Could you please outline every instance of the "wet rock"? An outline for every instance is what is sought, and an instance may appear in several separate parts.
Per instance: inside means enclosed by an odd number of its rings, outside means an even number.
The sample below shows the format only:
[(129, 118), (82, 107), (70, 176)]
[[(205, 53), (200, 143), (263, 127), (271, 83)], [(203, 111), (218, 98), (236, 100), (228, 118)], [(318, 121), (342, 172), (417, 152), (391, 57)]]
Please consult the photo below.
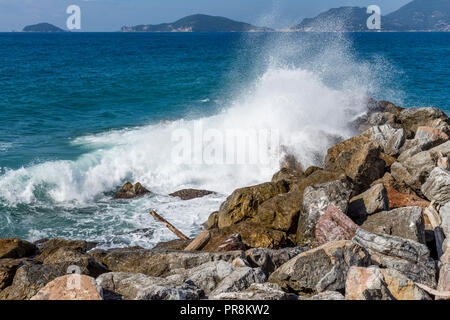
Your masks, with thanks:
[(402, 129), (396, 129), (391, 126), (386, 124), (387, 125), (377, 126), (371, 127), (365, 134), (371, 139), (379, 143), (385, 153), (392, 156), (396, 156), (400, 153), (400, 149), (406, 141), (406, 132)]
[(358, 186), (363, 189), (369, 186), (373, 181), (383, 177), (385, 170), (385, 161), (380, 158), (381, 147), (377, 143), (362, 135), (360, 135), (349, 139), (330, 148), (325, 161), (325, 169), (333, 171), (342, 171)]
[(298, 298), (292, 294), (285, 293), (280, 286), (274, 283), (265, 283), (254, 283), (250, 285), (250, 287), (245, 290), (238, 292), (229, 292), (221, 293), (217, 295), (208, 297), (211, 300), (295, 300)]
[(150, 193), (150, 191), (145, 188), (138, 182), (133, 186), (130, 182), (127, 182), (127, 183), (123, 185), (121, 189), (114, 195), (114, 199), (130, 199), (143, 196)]
[(343, 212), (347, 212), (348, 202), (351, 194), (351, 190), (347, 184), (341, 181), (334, 181), (306, 188), (303, 197), (303, 210), (299, 219), (297, 233), (297, 245), (302, 246), (310, 246), (314, 239), (314, 235), (316, 224), (320, 217), (326, 210), (329, 206), (333, 206), (339, 209)]
[(25, 263), (24, 265), (18, 268), (14, 277), (13, 282), (11, 285), (0, 292), (0, 300), (27, 300), (36, 295), (39, 290), (51, 281), (66, 274), (66, 269), (60, 266), (54, 265), (45, 265), (29, 263)]
[(223, 228), (252, 218), (256, 213), (259, 205), (265, 201), (281, 193), (285, 193), (288, 191), (288, 187), (284, 181), (276, 183), (265, 183), (255, 186), (238, 189), (233, 192), (220, 207), (218, 215), (218, 227)]
[(230, 262), (239, 257), (243, 257), (243, 252), (241, 251), (214, 253), (210, 252), (188, 251), (173, 251), (157, 250), (136, 249), (132, 250), (128, 250), (114, 251), (108, 254), (103, 260), (108, 269), (114, 272), (125, 272), (140, 273), (154, 277), (162, 277), (166, 276), (174, 269), (190, 269), (208, 262), (221, 260)]
[(0, 259), (0, 291), (5, 288), (11, 285), (15, 274), (18, 268), (26, 261), (30, 261), (31, 260), (25, 258), (19, 259), (13, 259), (7, 258), (5, 259)]
[(37, 249), (35, 245), (29, 242), (20, 239), (12, 238), (6, 239), (0, 239), (0, 259), (9, 258), (13, 259), (17, 259), (30, 256), (34, 254)]
[(430, 255), (429, 249), (424, 245), (414, 241), (397, 237), (385, 235), (378, 235), (360, 228), (357, 231), (355, 236), (352, 241), (358, 244), (368, 250), (370, 254), (372, 262), (381, 267), (395, 269), (406, 276), (413, 281), (424, 284), (431, 287), (436, 287), (436, 266)]
[(425, 238), (425, 225), (422, 208), (418, 207), (405, 207), (386, 211), (380, 212), (370, 216), (362, 223), (361, 228), (362, 228), (373, 233), (390, 235), (412, 240), (426, 245)]
[(307, 300), (318, 300), (333, 301), (333, 300), (337, 301), (341, 300), (345, 300), (345, 297), (340, 293), (336, 291), (325, 291), (306, 299)]
[(306, 251), (311, 249), (307, 247), (293, 247), (291, 248), (285, 248), (276, 250), (264, 248), (256, 248), (250, 249), (245, 252), (246, 257), (252, 267), (258, 267), (262, 269), (264, 273), (268, 276), (280, 266), (299, 254)]
[(362, 220), (367, 216), (383, 210), (388, 210), (389, 204), (388, 194), (384, 185), (380, 183), (372, 186), (372, 187), (363, 193), (352, 198), (349, 205), (348, 210), (348, 214), (354, 221), (358, 221)]
[(46, 285), (34, 296), (29, 300), (102, 300), (102, 291), (96, 286), (95, 279), (91, 277), (83, 275), (66, 275), (55, 279)]
[(429, 126), (433, 124), (433, 120), (434, 121), (439, 119), (447, 122), (448, 118), (444, 112), (437, 108), (431, 107), (427, 107), (425, 108), (413, 108), (405, 109), (401, 111), (398, 118), (401, 124), (406, 131), (408, 136), (413, 136), (419, 127), (424, 126)]
[(289, 183), (295, 182), (305, 177), (305, 174), (301, 171), (289, 168), (281, 168), (280, 171), (276, 172), (273, 176), (271, 182), (276, 183), (284, 180), (285, 181)]
[(368, 266), (370, 262), (369, 254), (360, 246), (350, 241), (337, 241), (330, 242), (322, 246), (297, 255), (274, 271), (269, 278), (270, 282), (277, 283), (286, 290), (298, 293), (309, 293), (340, 290), (344, 288), (348, 270), (352, 266)]
[(288, 240), (285, 232), (264, 227), (259, 224), (246, 222), (242, 222), (225, 228), (217, 229), (213, 229), (209, 230), (211, 234), (211, 238), (202, 250), (204, 251), (215, 252), (219, 250), (219, 246), (222, 245), (225, 240), (229, 239), (232, 235), (237, 233), (240, 234), (242, 242), (249, 248), (261, 247), (266, 248), (279, 248), (288, 245)]
[(224, 251), (245, 250), (245, 246), (243, 242), (239, 233), (238, 233), (231, 235), (228, 239), (224, 240), (217, 248), (217, 252)]
[(442, 169), (436, 166), (431, 172), (428, 178), (421, 188), (422, 193), (431, 201), (433, 201), (438, 204), (442, 205), (450, 201), (450, 172)]
[(191, 240), (176, 239), (170, 241), (157, 243), (152, 249), (155, 250), (183, 250), (193, 241)]
[(211, 194), (213, 194), (216, 192), (206, 190), (188, 189), (183, 189), (170, 194), (169, 195), (169, 196), (176, 197), (178, 197), (183, 200), (188, 200), (196, 198), (200, 198)]
[(441, 220), (441, 227), (447, 239), (450, 239), (450, 202), (449, 202), (440, 208), (439, 213)]
[(331, 206), (326, 209), (324, 214), (320, 217), (316, 225), (315, 232), (315, 238), (319, 246), (326, 243), (331, 241), (342, 240), (351, 240), (354, 236), (358, 227), (350, 218), (337, 208)]

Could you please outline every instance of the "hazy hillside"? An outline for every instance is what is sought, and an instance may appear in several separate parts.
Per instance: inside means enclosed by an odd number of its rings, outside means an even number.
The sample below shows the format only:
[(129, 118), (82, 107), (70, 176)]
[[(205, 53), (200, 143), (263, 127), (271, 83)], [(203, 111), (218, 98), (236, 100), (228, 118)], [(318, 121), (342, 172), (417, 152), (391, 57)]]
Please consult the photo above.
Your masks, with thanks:
[(51, 24), (47, 23), (40, 23), (38, 24), (26, 26), (23, 30), (23, 32), (66, 32), (66, 31)]

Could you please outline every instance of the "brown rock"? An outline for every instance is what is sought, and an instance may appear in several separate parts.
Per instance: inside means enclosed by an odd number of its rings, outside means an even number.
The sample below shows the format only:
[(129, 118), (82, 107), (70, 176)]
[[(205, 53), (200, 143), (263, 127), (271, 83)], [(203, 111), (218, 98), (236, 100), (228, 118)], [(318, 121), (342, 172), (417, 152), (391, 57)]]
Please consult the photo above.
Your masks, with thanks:
[(346, 300), (394, 300), (383, 278), (381, 271), (375, 267), (366, 268), (353, 266), (349, 270), (345, 286)]
[(362, 219), (369, 215), (385, 210), (389, 209), (389, 201), (387, 192), (383, 184), (381, 183), (372, 186), (372, 187), (363, 193), (352, 198), (349, 205), (348, 211), (348, 215), (355, 221)]
[(305, 174), (301, 171), (297, 171), (292, 169), (286, 168), (281, 168), (280, 171), (276, 172), (273, 176), (271, 181), (275, 183), (279, 182), (283, 180), (289, 183), (295, 182), (305, 177)]
[(304, 173), (306, 177), (310, 176), (312, 174), (317, 171), (323, 170), (322, 168), (314, 166), (309, 167)]
[(0, 239), (0, 259), (8, 258), (17, 259), (30, 256), (34, 254), (37, 249), (35, 245), (26, 241), (18, 239), (12, 238), (7, 239)]
[(424, 126), (428, 126), (432, 125), (435, 120), (441, 120), (447, 123), (448, 119), (446, 114), (438, 108), (427, 107), (425, 108), (411, 108), (402, 110), (399, 115), (398, 118), (402, 126), (406, 131), (408, 136), (413, 136), (419, 127)]
[(417, 129), (417, 131), (414, 139), (418, 139), (431, 140), (435, 146), (436, 145), (446, 142), (449, 138), (448, 136), (442, 129), (433, 127), (426, 126), (422, 126)]
[(150, 191), (143, 187), (139, 182), (134, 185), (134, 186), (129, 182), (127, 182), (127, 183), (123, 185), (121, 189), (114, 195), (114, 199), (129, 199), (139, 197), (150, 193)]
[(217, 250), (218, 252), (223, 251), (245, 250), (245, 246), (243, 242), (242, 241), (240, 234), (237, 233), (232, 235), (227, 239), (225, 240), (218, 246)]
[(192, 241), (192, 240), (175, 239), (170, 241), (157, 243), (153, 249), (156, 250), (182, 250), (188, 246)]
[(25, 258), (19, 259), (13, 259), (7, 258), (5, 259), (0, 259), (0, 291), (5, 288), (11, 285), (15, 274), (17, 270), (24, 262), (25, 261), (30, 261)]
[(331, 241), (342, 240), (350, 240), (353, 238), (358, 227), (352, 220), (338, 209), (330, 205), (325, 212), (319, 219), (316, 226), (315, 233), (315, 238), (319, 245), (321, 245)]
[(60, 277), (50, 282), (44, 287), (34, 296), (29, 300), (102, 300), (101, 290), (96, 286), (95, 279), (84, 275), (71, 274)]
[(183, 189), (170, 194), (169, 195), (169, 196), (182, 198), (180, 199), (184, 200), (188, 200), (196, 198), (200, 198), (215, 193), (212, 191), (205, 190), (187, 189)]
[(211, 213), (206, 223), (206, 229), (210, 229), (217, 228), (218, 226), (218, 211), (214, 211), (216, 212)]

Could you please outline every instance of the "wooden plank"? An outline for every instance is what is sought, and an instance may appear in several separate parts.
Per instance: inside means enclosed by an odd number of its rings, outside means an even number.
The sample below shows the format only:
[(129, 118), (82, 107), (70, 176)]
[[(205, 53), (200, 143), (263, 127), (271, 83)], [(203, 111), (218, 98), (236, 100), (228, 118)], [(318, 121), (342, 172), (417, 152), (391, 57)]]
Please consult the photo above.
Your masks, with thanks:
[(153, 217), (165, 225), (166, 227), (180, 238), (183, 240), (188, 240), (190, 239), (186, 236), (184, 234), (171, 224), (165, 219), (152, 210), (150, 213)]
[(201, 250), (209, 241), (211, 237), (211, 235), (209, 231), (208, 230), (204, 230), (183, 250), (189, 251), (192, 250)]

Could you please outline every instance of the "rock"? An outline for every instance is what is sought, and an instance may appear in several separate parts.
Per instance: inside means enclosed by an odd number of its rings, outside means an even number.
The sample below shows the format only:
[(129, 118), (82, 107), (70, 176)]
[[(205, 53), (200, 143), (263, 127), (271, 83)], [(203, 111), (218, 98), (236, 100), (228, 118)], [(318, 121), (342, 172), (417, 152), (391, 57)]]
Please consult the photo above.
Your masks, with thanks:
[(169, 196), (182, 198), (180, 199), (183, 200), (188, 200), (196, 198), (200, 198), (211, 194), (213, 194), (216, 192), (206, 190), (188, 189), (183, 189), (170, 194), (169, 195)]
[(219, 250), (219, 246), (222, 245), (225, 240), (229, 239), (232, 235), (237, 233), (240, 234), (242, 241), (246, 246), (250, 248), (259, 247), (276, 249), (288, 245), (288, 240), (285, 232), (280, 231), (264, 227), (259, 224), (246, 222), (242, 222), (235, 225), (220, 229), (210, 229), (211, 238), (202, 250), (203, 251), (215, 252)]
[(206, 229), (211, 230), (209, 229), (217, 228), (218, 226), (218, 211), (214, 211), (216, 212), (211, 213), (206, 223)]
[(362, 228), (373, 233), (390, 235), (412, 240), (426, 245), (425, 238), (425, 223), (421, 207), (404, 207), (404, 208), (400, 208), (389, 211), (380, 212), (370, 216), (361, 224), (361, 228)]
[(303, 210), (299, 218), (297, 233), (296, 237), (298, 246), (310, 246), (314, 239), (314, 235), (316, 224), (320, 217), (326, 210), (329, 206), (333, 206), (339, 209), (343, 212), (347, 212), (348, 202), (351, 194), (351, 190), (347, 184), (341, 181), (334, 181), (306, 188), (303, 197)]
[(238, 251), (217, 253), (194, 251), (171, 251), (157, 250), (133, 249), (131, 250), (122, 250), (110, 252), (103, 260), (108, 269), (114, 272), (125, 272), (140, 273), (154, 277), (162, 277), (166, 276), (174, 269), (178, 269), (182, 268), (187, 269), (193, 268), (207, 262), (223, 260), (230, 262), (239, 257), (243, 257), (243, 251)]
[(440, 208), (439, 213), (441, 220), (441, 227), (447, 239), (450, 239), (450, 202), (449, 202)]
[(365, 192), (352, 198), (350, 201), (348, 209), (348, 214), (354, 221), (358, 221), (364, 219), (368, 215), (370, 215), (380, 211), (389, 210), (389, 203), (388, 194), (384, 185), (380, 183), (373, 186)]
[(368, 267), (370, 268), (351, 267), (348, 273), (346, 284), (346, 299), (349, 300), (430, 300), (428, 294), (418, 287), (410, 280), (399, 272), (393, 269), (380, 269), (374, 266)]
[(305, 177), (307, 177), (314, 173), (314, 172), (323, 170), (322, 168), (315, 166), (311, 166), (307, 168), (307, 169), (304, 173)]
[(441, 267), (439, 275), (439, 280), (437, 288), (438, 291), (449, 292), (450, 292), (450, 264), (445, 264)]
[(203, 298), (204, 295), (202, 290), (190, 283), (174, 284), (162, 278), (149, 277), (143, 274), (116, 272), (103, 274), (96, 279), (96, 284), (100, 287), (114, 299), (135, 300), (197, 300)]
[(424, 126), (428, 126), (432, 125), (434, 120), (440, 119), (446, 122), (448, 118), (444, 112), (437, 108), (429, 107), (424, 108), (411, 108), (402, 110), (399, 115), (398, 118), (403, 128), (405, 129), (408, 136), (413, 136), (419, 127)]
[(231, 235), (228, 239), (224, 240), (217, 248), (217, 252), (224, 251), (245, 250), (245, 246), (243, 242), (239, 233), (238, 233)]
[(379, 143), (382, 148), (386, 154), (393, 156), (398, 156), (400, 149), (406, 141), (406, 132), (402, 129), (396, 129), (387, 124), (386, 125), (378, 126), (371, 127), (365, 134), (371, 139)]
[(298, 171), (293, 169), (285, 168), (281, 168), (278, 172), (274, 174), (271, 181), (274, 183), (276, 183), (284, 180), (285, 181), (289, 183), (295, 182), (305, 177), (305, 175), (302, 171)]
[(223, 293), (232, 292), (238, 292), (247, 289), (251, 284), (256, 283), (262, 283), (266, 282), (267, 278), (263, 271), (261, 269), (257, 268), (242, 267), (235, 270), (228, 276), (221, 281), (215, 289), (211, 292), (211, 296), (216, 296)]
[(0, 259), (9, 258), (13, 259), (17, 259), (30, 256), (34, 254), (37, 249), (35, 245), (29, 242), (22, 240), (14, 238), (9, 238), (7, 239), (0, 239)]
[(428, 248), (424, 245), (414, 241), (397, 237), (385, 235), (378, 235), (362, 229), (360, 227), (352, 241), (358, 244), (368, 250), (370, 254), (372, 262), (381, 267), (395, 269), (413, 281), (424, 284), (433, 288), (436, 287), (436, 265), (431, 257)]
[(334, 291), (325, 291), (311, 297), (305, 300), (318, 300), (333, 301), (333, 300), (337, 301), (341, 300), (345, 300), (345, 298), (341, 293)]
[(352, 220), (338, 209), (330, 205), (326, 210), (324, 214), (320, 217), (316, 225), (315, 230), (315, 238), (318, 244), (321, 245), (331, 241), (342, 240), (351, 240), (354, 236), (358, 227)]
[(41, 261), (42, 261), (48, 256), (53, 254), (54, 252), (63, 248), (74, 250), (84, 253), (96, 247), (98, 243), (89, 242), (81, 240), (68, 240), (57, 238), (45, 241), (39, 244), (39, 251), (35, 259)]
[(265, 201), (281, 193), (285, 193), (288, 191), (288, 187), (284, 181), (276, 183), (265, 183), (255, 186), (238, 189), (233, 192), (220, 207), (218, 215), (218, 227), (223, 228), (252, 218), (256, 213), (259, 205)]
[(279, 285), (273, 283), (269, 283), (255, 283), (251, 284), (249, 288), (240, 292), (229, 292), (221, 293), (217, 295), (208, 297), (211, 300), (296, 300), (296, 296), (292, 294), (285, 293)]
[(18, 268), (26, 261), (31, 261), (27, 259), (13, 259), (7, 258), (5, 259), (0, 259), (0, 291), (5, 288), (11, 285), (15, 274)]
[(193, 241), (191, 240), (176, 239), (170, 241), (157, 243), (152, 249), (155, 250), (183, 250)]
[(362, 135), (360, 135), (349, 139), (330, 148), (325, 160), (325, 169), (333, 171), (342, 171), (358, 186), (363, 189), (367, 187), (375, 180), (380, 178), (384, 175), (385, 167), (385, 161), (380, 158), (381, 147), (377, 143)]
[(276, 250), (272, 249), (262, 248), (256, 248), (250, 249), (245, 252), (246, 257), (249, 262), (250, 266), (254, 267), (258, 267), (262, 269), (264, 273), (268, 276), (279, 267), (294, 257), (301, 253), (309, 250), (311, 248), (305, 247), (294, 247), (290, 248), (285, 248)]
[(368, 266), (370, 262), (369, 254), (360, 246), (350, 241), (337, 241), (330, 242), (322, 246), (297, 255), (274, 271), (269, 278), (270, 282), (277, 283), (285, 290), (298, 293), (307, 293), (339, 290), (344, 288), (348, 270), (352, 266)]
[(29, 263), (25, 263), (24, 265), (18, 268), (11, 285), (0, 292), (0, 300), (27, 300), (36, 295), (38, 291), (48, 283), (58, 277), (65, 275), (67, 270), (60, 266), (54, 265), (45, 265)]
[(422, 126), (417, 129), (417, 131), (415, 137), (415, 139), (424, 140), (430, 140), (435, 146), (445, 142), (449, 140), (449, 136), (441, 129), (433, 127), (426, 126)]
[(72, 274), (59, 277), (45, 285), (37, 294), (29, 300), (103, 300), (101, 290), (96, 286), (95, 279), (89, 276)]
[(450, 172), (442, 169), (436, 166), (431, 172), (428, 178), (421, 188), (422, 193), (431, 201), (433, 201), (438, 204), (443, 205), (450, 201)]
[(426, 151), (434, 147), (433, 142), (432, 140), (421, 138), (423, 139), (411, 139), (406, 141), (403, 146), (400, 150), (400, 155), (398, 156), (398, 160), (399, 162), (403, 162), (407, 160), (413, 156), (423, 151)]
[(421, 187), (428, 177), (431, 172), (437, 165), (438, 159), (441, 157), (448, 157), (450, 154), (450, 141), (426, 151), (423, 151), (417, 154), (401, 163), (399, 162), (394, 163), (391, 167), (391, 174), (398, 182), (403, 182), (412, 188), (416, 192), (421, 196)]
[(133, 186), (130, 182), (127, 182), (127, 183), (123, 185), (121, 189), (114, 195), (114, 199), (129, 199), (143, 196), (150, 193), (150, 191), (145, 188), (138, 182)]

